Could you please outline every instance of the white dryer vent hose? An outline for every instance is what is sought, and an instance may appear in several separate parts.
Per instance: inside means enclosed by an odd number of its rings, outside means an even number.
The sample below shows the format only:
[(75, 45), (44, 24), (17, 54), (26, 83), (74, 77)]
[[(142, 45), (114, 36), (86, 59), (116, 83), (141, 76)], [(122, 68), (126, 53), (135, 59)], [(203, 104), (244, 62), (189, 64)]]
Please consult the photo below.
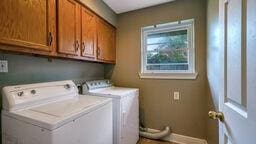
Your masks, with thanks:
[(156, 139), (160, 139), (168, 135), (169, 133), (170, 135), (170, 129), (167, 125), (167, 127), (165, 127), (165, 129), (161, 131), (157, 130), (152, 130), (154, 129), (140, 127), (140, 131), (139, 134), (142, 138), (143, 137), (156, 140)]

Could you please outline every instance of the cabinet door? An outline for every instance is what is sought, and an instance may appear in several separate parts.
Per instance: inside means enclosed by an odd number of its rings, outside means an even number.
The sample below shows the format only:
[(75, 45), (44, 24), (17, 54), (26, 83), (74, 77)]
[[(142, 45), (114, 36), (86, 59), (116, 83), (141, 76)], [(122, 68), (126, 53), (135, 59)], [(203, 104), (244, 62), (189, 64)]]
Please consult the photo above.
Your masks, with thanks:
[(81, 16), (82, 32), (82, 53), (81, 55), (85, 57), (89, 57), (94, 58), (96, 53), (96, 19), (94, 14), (88, 10), (84, 8), (82, 8)]
[[(55, 0), (0, 0), (0, 43), (3, 44), (11, 45), (43, 51), (51, 51), (55, 49), (56, 43), (55, 45), (56, 27), (56, 16), (55, 12), (56, 8)], [(20, 50), (16, 48), (16, 50)]]
[(106, 21), (101, 20), (97, 20), (97, 59), (104, 61), (111, 62), (115, 62), (116, 53), (115, 44), (115, 28), (114, 28), (105, 22)]
[(81, 8), (79, 4), (76, 1), (72, 0), (58, 0), (58, 52), (63, 54), (78, 55), (80, 51), (80, 40), (81, 42), (80, 35), (80, 12)]

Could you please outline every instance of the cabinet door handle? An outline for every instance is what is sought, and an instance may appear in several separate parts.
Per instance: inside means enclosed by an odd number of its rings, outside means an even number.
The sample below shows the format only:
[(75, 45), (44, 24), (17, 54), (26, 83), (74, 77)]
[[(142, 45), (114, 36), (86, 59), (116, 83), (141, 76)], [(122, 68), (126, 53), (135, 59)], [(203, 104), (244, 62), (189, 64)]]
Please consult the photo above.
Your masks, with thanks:
[(53, 36), (51, 32), (49, 34), (49, 39), (48, 40), (49, 46), (52, 46), (53, 38)]
[(86, 51), (85, 50), (85, 44), (86, 43), (82, 42), (82, 52)]
[(77, 52), (79, 48), (79, 42), (80, 41), (76, 40), (75, 45), (75, 51)]
[(100, 49), (98, 47), (97, 52), (98, 57), (100, 54)]
[(78, 39), (77, 41), (77, 46), (76, 51), (78, 51), (80, 46)]

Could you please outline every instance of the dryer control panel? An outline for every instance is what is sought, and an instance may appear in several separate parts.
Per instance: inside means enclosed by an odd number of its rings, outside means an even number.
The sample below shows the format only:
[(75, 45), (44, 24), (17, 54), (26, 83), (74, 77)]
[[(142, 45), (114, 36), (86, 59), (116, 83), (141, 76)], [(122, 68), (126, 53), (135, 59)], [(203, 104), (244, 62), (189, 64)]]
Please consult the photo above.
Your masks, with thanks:
[(90, 90), (92, 90), (96, 89), (109, 87), (113, 86), (113, 84), (110, 80), (106, 79), (105, 80), (101, 80), (87, 81), (82, 85), (82, 93), (85, 94)]

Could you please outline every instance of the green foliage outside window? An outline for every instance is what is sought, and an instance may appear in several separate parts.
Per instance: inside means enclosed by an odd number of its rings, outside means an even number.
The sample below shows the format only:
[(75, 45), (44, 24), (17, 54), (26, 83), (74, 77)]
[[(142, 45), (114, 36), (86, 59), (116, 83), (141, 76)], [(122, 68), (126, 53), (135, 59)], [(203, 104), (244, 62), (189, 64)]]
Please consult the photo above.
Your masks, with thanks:
[(187, 30), (179, 30), (181, 31), (170, 32), (166, 33), (154, 34), (148, 36), (148, 45), (154, 45), (158, 48), (153, 49), (155, 50), (148, 51), (147, 56), (147, 63), (150, 64), (155, 64), (174, 63), (188, 63), (187, 36)]

